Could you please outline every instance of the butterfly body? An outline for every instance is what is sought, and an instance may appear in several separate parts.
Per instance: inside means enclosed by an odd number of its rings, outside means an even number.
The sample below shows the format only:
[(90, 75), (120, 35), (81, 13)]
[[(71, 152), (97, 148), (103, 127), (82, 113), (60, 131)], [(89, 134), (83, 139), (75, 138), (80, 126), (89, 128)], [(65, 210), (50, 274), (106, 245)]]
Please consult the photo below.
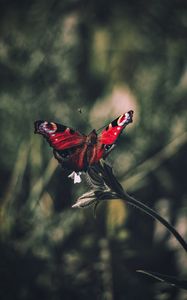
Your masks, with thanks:
[(103, 147), (97, 143), (98, 137), (98, 136), (95, 130), (93, 130), (89, 135), (85, 137), (85, 138), (79, 146), (74, 147), (70, 148), (65, 152), (62, 150), (62, 152), (59, 151), (54, 149), (53, 151), (55, 157), (64, 168), (76, 171), (86, 171), (88, 167), (101, 159), (104, 151)]
[(101, 158), (104, 158), (108, 155), (117, 139), (126, 125), (132, 122), (133, 111), (130, 111), (117, 118), (112, 122), (98, 135), (95, 129), (91, 131), (87, 136), (66, 126), (62, 125), (58, 123), (50, 122), (39, 120), (35, 122), (35, 133), (39, 133), (45, 137), (53, 149), (54, 156), (57, 159), (64, 169), (72, 170), (77, 172), (80, 171), (86, 171), (90, 165), (97, 163)]

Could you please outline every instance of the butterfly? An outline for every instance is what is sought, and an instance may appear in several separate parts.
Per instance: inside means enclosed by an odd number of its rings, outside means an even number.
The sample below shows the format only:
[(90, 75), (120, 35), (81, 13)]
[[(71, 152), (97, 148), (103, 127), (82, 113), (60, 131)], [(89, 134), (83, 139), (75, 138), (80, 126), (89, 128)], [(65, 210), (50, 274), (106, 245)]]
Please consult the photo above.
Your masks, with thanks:
[(53, 149), (54, 156), (59, 162), (64, 169), (72, 170), (74, 175), (72, 177), (79, 182), (79, 178), (75, 179), (75, 172), (85, 171), (92, 165), (98, 162), (102, 158), (106, 158), (111, 151), (114, 147), (116, 141), (124, 129), (128, 124), (132, 122), (133, 112), (131, 109), (114, 120), (98, 134), (95, 129), (91, 131), (87, 136), (71, 128), (64, 125), (58, 123), (41, 120), (35, 121), (34, 125), (35, 129), (35, 133), (40, 134), (47, 139), (48, 142)]

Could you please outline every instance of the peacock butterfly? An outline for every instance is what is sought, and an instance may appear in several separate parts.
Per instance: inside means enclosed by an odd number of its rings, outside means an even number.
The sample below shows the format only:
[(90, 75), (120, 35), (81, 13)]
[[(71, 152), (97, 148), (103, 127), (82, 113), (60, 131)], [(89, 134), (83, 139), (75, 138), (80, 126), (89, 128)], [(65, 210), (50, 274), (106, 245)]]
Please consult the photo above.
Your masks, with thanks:
[(95, 129), (93, 130), (87, 135), (82, 134), (78, 131), (76, 131), (71, 128), (58, 123), (39, 120), (34, 122), (35, 129), (35, 133), (41, 134), (46, 138), (53, 150), (54, 155), (64, 169), (75, 171), (75, 172), (86, 171), (88, 167), (98, 162), (101, 158), (105, 158), (111, 151), (114, 147), (117, 139), (127, 125), (132, 122), (133, 113), (132, 109), (117, 118), (113, 121), (105, 128), (98, 135)]

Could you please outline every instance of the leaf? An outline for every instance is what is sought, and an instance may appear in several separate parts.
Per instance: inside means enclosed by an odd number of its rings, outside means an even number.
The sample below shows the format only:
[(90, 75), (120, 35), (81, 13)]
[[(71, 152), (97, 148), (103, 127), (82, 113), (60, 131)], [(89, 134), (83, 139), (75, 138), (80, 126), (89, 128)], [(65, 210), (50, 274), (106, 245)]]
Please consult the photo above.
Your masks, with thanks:
[(95, 195), (94, 191), (90, 191), (90, 192), (85, 193), (80, 197), (78, 198), (76, 202), (72, 207), (73, 208), (81, 208), (86, 207), (94, 203), (95, 202), (97, 202), (97, 199)]
[(119, 195), (118, 197), (124, 193), (123, 187), (121, 185), (117, 180), (114, 175), (111, 167), (107, 164), (105, 160), (100, 160), (100, 162), (90, 167), (87, 173), (87, 175), (86, 177), (89, 184), (91, 188), (98, 190), (98, 189), (103, 190), (111, 190), (113, 191)]
[(100, 172), (96, 166), (92, 166), (94, 167), (90, 167), (87, 172), (85, 176), (87, 182), (90, 187), (91, 188), (95, 190), (104, 190), (106, 188), (106, 184), (105, 184), (104, 180), (101, 175)]
[(101, 162), (101, 163), (103, 167), (105, 181), (108, 185), (112, 189), (117, 193), (120, 195), (124, 194), (124, 190), (122, 186), (118, 181), (116, 178), (113, 173), (112, 167), (107, 164), (103, 159)]

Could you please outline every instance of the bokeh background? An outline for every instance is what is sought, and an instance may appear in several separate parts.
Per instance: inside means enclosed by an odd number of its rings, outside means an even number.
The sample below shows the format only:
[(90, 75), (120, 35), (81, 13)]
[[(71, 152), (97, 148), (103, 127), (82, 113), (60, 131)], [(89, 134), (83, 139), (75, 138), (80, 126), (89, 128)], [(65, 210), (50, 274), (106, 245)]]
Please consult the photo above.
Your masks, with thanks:
[(139, 268), (185, 278), (187, 274), (187, 260), (184, 251), (162, 226), (147, 216), (117, 200), (102, 203), (98, 208), (96, 219), (91, 208), (85, 209), (71, 209), (77, 197), (87, 190), (85, 183), (74, 185), (52, 156), (52, 150), (40, 136), (33, 134), (33, 122), (38, 119), (54, 121), (67, 125), (86, 133), (105, 125), (122, 113), (130, 109), (135, 110), (134, 123), (128, 126), (109, 159), (119, 180), (128, 192), (157, 211), (174, 225), (183, 236), (187, 237), (187, 185), (186, 180), (187, 158), (187, 2), (183, 0), (130, 0), (113, 1), (107, 0), (44, 0), (0, 0), (0, 160), (0, 299), (5, 300), (63, 299), (132, 300), (140, 299), (151, 300), (186, 300), (187, 296), (184, 291), (147, 278), (135, 272)]

